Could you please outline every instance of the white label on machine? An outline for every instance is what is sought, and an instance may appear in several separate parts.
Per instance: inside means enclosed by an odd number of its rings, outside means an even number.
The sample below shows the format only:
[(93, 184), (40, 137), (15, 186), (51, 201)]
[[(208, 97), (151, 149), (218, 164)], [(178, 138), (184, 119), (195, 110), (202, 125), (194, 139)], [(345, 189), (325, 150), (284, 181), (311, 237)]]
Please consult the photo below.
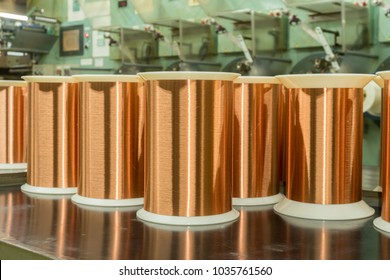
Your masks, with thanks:
[(97, 31), (93, 31), (92, 34), (92, 45), (93, 43), (92, 52), (92, 56), (95, 57), (108, 57), (109, 55), (110, 50), (109, 49), (109, 39), (104, 38), (104, 32)]
[(104, 62), (103, 58), (97, 58), (93, 61), (95, 61), (95, 67), (103, 67), (104, 63)]
[(85, 15), (82, 8), (81, 7), (79, 0), (67, 0), (67, 4), (68, 10), (67, 8), (68, 14), (68, 20), (69, 22), (76, 21), (80, 21), (85, 19)]
[(81, 66), (85, 66), (92, 65), (93, 63), (93, 59), (91, 58), (85, 58), (87, 59), (82, 59), (80, 60), (80, 64)]

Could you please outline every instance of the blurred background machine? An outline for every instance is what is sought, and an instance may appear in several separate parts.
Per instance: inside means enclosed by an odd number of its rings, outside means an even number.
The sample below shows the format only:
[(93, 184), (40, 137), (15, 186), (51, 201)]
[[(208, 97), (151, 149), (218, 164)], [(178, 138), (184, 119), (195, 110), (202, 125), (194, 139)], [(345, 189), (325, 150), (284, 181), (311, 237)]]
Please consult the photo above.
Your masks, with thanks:
[[(268, 76), (292, 73), (373, 73), (377, 71), (390, 69), (390, 0), (284, 0), (268, 1), (250, 0), (246, 1), (224, 0), (63, 0), (55, 1), (33, 0), (2, 0), (0, 7), (0, 79), (18, 79), (23, 75), (62, 75), (85, 74), (133, 74), (143, 71), (218, 71), (235, 72), (245, 75), (263, 75)], [(378, 187), (380, 136), (380, 114), (374, 114), (368, 109), (364, 116), (363, 154), (363, 188), (369, 190)], [(366, 89), (368, 95), (381, 89), (372, 85)]]

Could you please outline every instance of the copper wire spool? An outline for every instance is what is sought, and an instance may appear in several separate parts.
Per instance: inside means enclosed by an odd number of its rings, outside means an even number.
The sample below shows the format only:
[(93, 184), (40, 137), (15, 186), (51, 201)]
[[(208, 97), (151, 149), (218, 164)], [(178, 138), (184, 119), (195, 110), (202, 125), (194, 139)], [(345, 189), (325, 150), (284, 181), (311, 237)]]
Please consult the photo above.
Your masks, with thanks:
[(140, 74), (146, 81), (146, 183), (144, 208), (137, 212), (137, 216), (143, 220), (157, 223), (198, 225), (228, 222), (238, 217), (238, 212), (232, 209), (232, 187), (231, 183), (232, 160), (232, 142), (233, 80), (239, 75), (231, 73), (185, 72), (150, 72)]
[(380, 184), (382, 187), (382, 206), (381, 217), (374, 220), (374, 225), (381, 230), (388, 232), (390, 232), (390, 134), (389, 136), (390, 130), (390, 71), (377, 72), (377, 74), (384, 79), (384, 87), (382, 96), (381, 129), (381, 159), (380, 180)]
[(287, 95), (288, 89), (282, 85), (279, 90), (278, 99), (278, 135), (277, 139), (278, 143), (278, 163), (279, 171), (278, 175), (280, 184), (284, 185), (286, 181), (286, 139), (287, 117)]
[(239, 77), (234, 82), (234, 103), (233, 126), (233, 205), (263, 205), (277, 203), (283, 197), (279, 192), (279, 185), (278, 144), (278, 103), (280, 83), (276, 78), (270, 77)]
[(27, 168), (27, 163), (26, 147), (27, 143), (26, 139), (27, 135), (26, 113), (27, 97), (27, 83), (23, 81), (0, 81), (0, 170), (21, 170), (25, 171)]
[(288, 118), (286, 139), (287, 143), (287, 160), (286, 199), (274, 207), (276, 211), (283, 214), (305, 218), (322, 219), (356, 219), (371, 216), (375, 212), (362, 199), (361, 181), (362, 177), (362, 116), (363, 88), (374, 76), (370, 75), (346, 74), (325, 74), (321, 75), (289, 75), (277, 76), (289, 90), (287, 94)]
[(72, 197), (73, 202), (80, 204), (100, 206), (127, 206), (143, 204), (144, 188), (144, 95), (143, 81), (140, 77), (132, 75), (79, 75), (74, 77), (79, 82), (80, 90), (80, 179), (78, 183), (78, 193)]
[(21, 187), (23, 191), (34, 193), (59, 194), (71, 194), (77, 191), (76, 187), (78, 178), (78, 97), (77, 84), (72, 77), (46, 76), (27, 76), (23, 78), (29, 83), (28, 114), (28, 162), (27, 183)]

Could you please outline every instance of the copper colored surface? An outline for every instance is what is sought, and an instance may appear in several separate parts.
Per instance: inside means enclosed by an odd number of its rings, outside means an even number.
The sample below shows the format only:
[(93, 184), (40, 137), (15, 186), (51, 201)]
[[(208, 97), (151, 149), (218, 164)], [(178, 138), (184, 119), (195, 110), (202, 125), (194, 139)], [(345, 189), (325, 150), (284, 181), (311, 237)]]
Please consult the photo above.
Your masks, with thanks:
[[(197, 227), (161, 227), (139, 221), (136, 216), (136, 210), (115, 210), (111, 212), (104, 212), (100, 209), (86, 209), (72, 203), (70, 198), (57, 200), (32, 198), (21, 191), (19, 186), (0, 188), (0, 230), (1, 244), (5, 243), (54, 258), (78, 260), (112, 259), (135, 260), (162, 259), (173, 260), (187, 259), (202, 260), (287, 260), (314, 259), (340, 259), (377, 260), (390, 258), (390, 238), (374, 229), (371, 221), (380, 215), (377, 207), (374, 217), (364, 220), (345, 221), (337, 222), (341, 225), (329, 227), (329, 221), (316, 221), (321, 227), (308, 227), (313, 221), (298, 219), (300, 224), (291, 223), (275, 213), (272, 208), (256, 207), (235, 208), (240, 211), (240, 218), (232, 223), (217, 225), (212, 227), (202, 226), (202, 230), (194, 229)], [(8, 251), (1, 246), (0, 254), (4, 257)]]
[(380, 178), (382, 189), (382, 212), (381, 216), (385, 221), (390, 222), (390, 134), (389, 136), (390, 130), (390, 80), (386, 80), (385, 85), (382, 96), (382, 102), (381, 135), (381, 169)]
[(390, 260), (390, 237), (389, 235), (381, 234), (380, 239), (380, 244), (381, 258), (383, 259)]
[[(285, 225), (284, 232), (286, 240), (285, 244), (288, 247), (293, 247), (296, 249), (286, 252), (287, 259), (318, 260), (356, 260), (360, 258), (358, 251), (347, 249), (358, 246), (355, 241), (363, 238), (364, 232), (362, 231), (366, 224), (371, 225), (370, 221), (367, 218), (362, 220), (350, 221), (314, 221), (304, 220), (297, 224), (288, 220), (285, 221)], [(367, 244), (367, 248), (371, 248), (372, 244)], [(316, 248), (314, 251), (307, 248)]]
[[(270, 259), (274, 258), (276, 254), (280, 253), (281, 248), (278, 248), (278, 244), (277, 239), (276, 232), (279, 232), (283, 236), (285, 232), (285, 225), (278, 223), (275, 219), (275, 214), (272, 207), (266, 206), (262, 206), (258, 207), (241, 207), (239, 210), (236, 206), (235, 208), (240, 211), (240, 220), (236, 223), (237, 237), (232, 243), (232, 245), (237, 246), (238, 259), (244, 260), (248, 258), (252, 253), (256, 251), (257, 259)], [(276, 244), (273, 249), (270, 244)]]
[(118, 82), (80, 82), (80, 181), (78, 185), (78, 194), (85, 197), (103, 199), (126, 199), (143, 197), (144, 191), (144, 100), (142, 83)]
[(278, 141), (278, 164), (279, 170), (278, 174), (280, 182), (285, 183), (286, 181), (286, 140), (287, 118), (287, 94), (288, 90), (285, 86), (281, 86), (278, 96)]
[(20, 86), (0, 86), (0, 164), (5, 163), (23, 163), (27, 161), (26, 156), (26, 143), (27, 145), (26, 136), (26, 116), (27, 88)]
[(162, 81), (147, 81), (146, 138), (146, 173), (145, 210), (156, 214), (180, 216), (196, 216), (213, 215), (227, 212), (232, 209), (231, 194), (232, 125), (232, 103), (233, 85), (231, 81), (176, 80), (164, 80)]
[(28, 116), (28, 130), (29, 134), (28, 151), (28, 166), (27, 183), (33, 186), (59, 188), (76, 187), (78, 167), (78, 95), (76, 83), (41, 83), (34, 82), (29, 83)]
[(233, 197), (244, 198), (250, 198), (271, 196), (279, 193), (279, 184), (278, 171), (279, 167), (277, 154), (278, 142), (277, 104), (280, 84), (270, 84), (234, 83), (234, 90), (233, 140)]
[[(28, 221), (35, 221), (34, 223), (28, 222), (26, 226), (29, 232), (34, 235), (43, 237), (47, 240), (40, 240), (40, 246), (42, 250), (50, 246), (47, 237), (53, 235), (52, 240), (55, 241), (54, 251), (57, 256), (62, 259), (66, 257), (69, 253), (77, 244), (74, 243), (75, 239), (75, 224), (77, 217), (76, 212), (76, 208), (72, 203), (68, 203), (68, 197), (58, 195), (58, 198), (54, 199), (48, 199), (43, 196), (42, 198), (36, 197), (30, 197), (31, 209), (27, 218)], [(48, 223), (48, 221), (53, 222), (57, 222), (57, 226), (53, 228)]]
[(341, 204), (357, 202), (361, 200), (362, 146), (362, 111), (363, 89), (340, 89), (322, 88), (320, 89), (290, 89), (288, 93), (287, 161), (287, 178), (286, 195), (289, 199), (301, 202), (321, 204)]

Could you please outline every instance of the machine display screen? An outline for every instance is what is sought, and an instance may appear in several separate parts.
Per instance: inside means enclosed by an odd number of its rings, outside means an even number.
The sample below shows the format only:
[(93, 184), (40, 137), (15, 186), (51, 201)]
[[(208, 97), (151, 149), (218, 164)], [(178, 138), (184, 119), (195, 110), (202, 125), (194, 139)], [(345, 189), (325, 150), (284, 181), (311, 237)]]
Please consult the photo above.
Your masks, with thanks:
[(60, 31), (60, 55), (63, 56), (70, 56), (83, 55), (83, 25), (76, 25), (78, 26), (74, 26), (62, 27)]

